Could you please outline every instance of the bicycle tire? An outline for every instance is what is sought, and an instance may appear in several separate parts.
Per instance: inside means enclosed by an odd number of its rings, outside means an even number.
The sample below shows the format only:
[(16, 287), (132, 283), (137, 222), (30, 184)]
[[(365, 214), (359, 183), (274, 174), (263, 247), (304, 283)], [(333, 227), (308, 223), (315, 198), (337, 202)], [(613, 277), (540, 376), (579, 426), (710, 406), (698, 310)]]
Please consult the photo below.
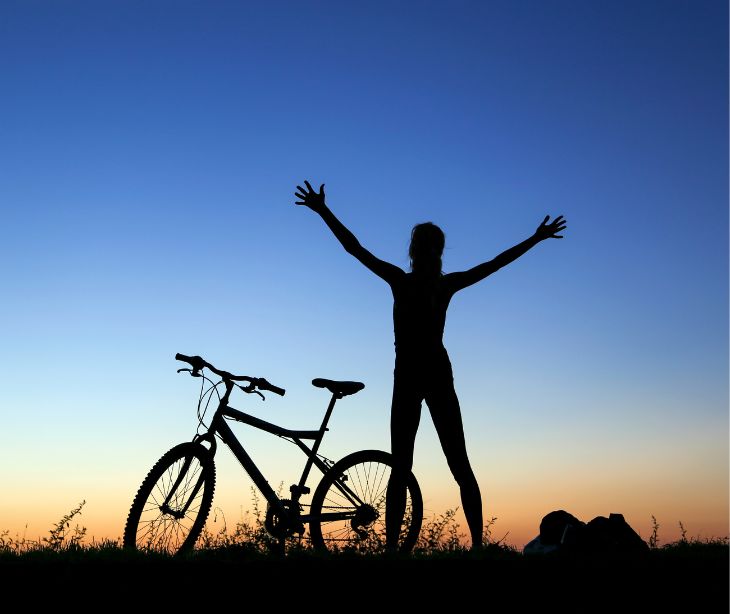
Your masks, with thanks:
[[(134, 499), (126, 521), (123, 542), (124, 547), (144, 551), (151, 551), (174, 555), (184, 554), (193, 548), (203, 528), (211, 509), (215, 485), (215, 467), (211, 452), (205, 447), (197, 443), (187, 442), (173, 447), (156, 462), (142, 483)], [(169, 500), (168, 510), (163, 509), (164, 500)], [(170, 492), (179, 480), (176, 492)]]
[[(315, 491), (310, 506), (309, 533), (313, 548), (325, 551), (353, 550), (367, 552), (377, 552), (385, 549), (385, 495), (392, 467), (392, 456), (384, 451), (374, 450), (363, 450), (348, 455), (333, 465), (322, 478)], [(411, 551), (417, 542), (423, 518), (423, 503), (421, 491), (414, 474), (410, 473), (407, 482), (407, 496), (406, 511), (398, 551), (406, 553)], [(342, 493), (337, 485), (342, 476), (347, 476), (346, 485), (360, 497), (363, 505), (353, 505)], [(323, 510), (327, 512), (341, 512), (350, 515), (350, 519), (329, 522), (321, 518)]]

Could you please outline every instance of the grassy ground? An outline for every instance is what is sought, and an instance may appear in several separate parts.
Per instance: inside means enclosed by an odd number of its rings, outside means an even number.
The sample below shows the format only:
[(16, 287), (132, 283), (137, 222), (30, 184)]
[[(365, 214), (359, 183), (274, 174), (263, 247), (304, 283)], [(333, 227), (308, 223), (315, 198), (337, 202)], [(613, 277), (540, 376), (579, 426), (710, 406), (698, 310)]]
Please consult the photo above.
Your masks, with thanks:
[[(674, 610), (680, 606), (693, 612), (728, 612), (728, 544), (719, 542), (680, 544), (648, 551), (645, 555), (529, 556), (498, 546), (477, 554), (462, 550), (406, 556), (355, 554), (319, 555), (305, 550), (284, 556), (261, 553), (235, 546), (216, 550), (202, 550), (180, 559), (125, 551), (117, 546), (81, 547), (58, 551), (40, 550), (19, 555), (5, 553), (0, 558), (0, 587), (4, 595), (25, 594), (37, 603), (46, 599), (53, 603), (83, 604), (84, 600), (121, 605), (162, 605), (202, 603), (220, 603), (240, 599), (249, 604), (279, 604), (300, 601), (303, 609), (332, 609), (334, 602), (349, 601), (348, 609), (363, 606), (377, 609), (389, 605), (425, 607), (468, 604), (470, 595), (490, 605), (510, 606), (512, 611), (532, 611), (536, 608), (560, 611), (588, 612), (611, 611), (626, 612)], [(217, 587), (225, 587), (228, 597), (224, 598)]]
[(83, 611), (136, 609), (143, 612), (174, 608), (215, 607), (295, 609), (301, 611), (424, 610), (428, 612), (463, 609), (494, 612), (656, 612), (684, 610), (690, 612), (728, 612), (729, 556), (728, 539), (685, 539), (659, 547), (655, 536), (648, 551), (640, 554), (526, 555), (501, 541), (492, 539), (487, 525), (488, 547), (476, 554), (465, 549), (452, 512), (424, 524), (416, 551), (410, 555), (386, 555), (373, 552), (321, 554), (304, 547), (290, 547), (285, 555), (272, 550), (271, 540), (258, 523), (204, 535), (200, 548), (182, 558), (125, 550), (115, 541), (85, 545), (85, 528), (71, 525), (81, 506), (63, 518), (40, 543), (14, 540), (0, 532), (0, 587), (6, 603), (13, 600), (36, 606), (67, 607)]

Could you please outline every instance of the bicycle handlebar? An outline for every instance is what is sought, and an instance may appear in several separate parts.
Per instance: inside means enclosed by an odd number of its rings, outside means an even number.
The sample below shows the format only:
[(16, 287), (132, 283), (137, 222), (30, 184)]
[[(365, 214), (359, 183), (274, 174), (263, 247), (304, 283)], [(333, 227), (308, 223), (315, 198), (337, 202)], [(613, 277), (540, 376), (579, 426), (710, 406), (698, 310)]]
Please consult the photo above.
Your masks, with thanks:
[(266, 390), (274, 393), (281, 396), (285, 396), (285, 389), (278, 387), (270, 383), (264, 378), (256, 378), (256, 387), (262, 390)]
[(194, 373), (206, 367), (212, 372), (229, 381), (244, 381), (248, 382), (255, 388), (272, 392), (281, 396), (285, 396), (285, 389), (276, 386), (270, 383), (264, 378), (258, 378), (246, 376), (237, 376), (225, 371), (219, 370), (199, 356), (187, 356), (176, 352), (175, 359), (190, 364)]

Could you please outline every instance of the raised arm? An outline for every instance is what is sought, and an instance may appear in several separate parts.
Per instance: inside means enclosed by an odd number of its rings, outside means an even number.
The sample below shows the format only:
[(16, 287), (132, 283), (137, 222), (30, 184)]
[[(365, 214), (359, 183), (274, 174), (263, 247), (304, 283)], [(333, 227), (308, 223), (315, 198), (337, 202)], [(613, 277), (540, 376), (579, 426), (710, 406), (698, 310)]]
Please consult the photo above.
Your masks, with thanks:
[(466, 271), (453, 273), (446, 276), (454, 292), (478, 282), (520, 257), (533, 247), (545, 239), (553, 238), (560, 239), (564, 237), (558, 233), (567, 227), (562, 214), (549, 223), (550, 216), (548, 214), (532, 236), (503, 252), (491, 260), (478, 265)]
[(379, 259), (363, 247), (351, 231), (344, 226), (325, 204), (324, 184), (321, 185), (319, 192), (314, 191), (309, 182), (304, 180), (306, 189), (298, 185), (295, 195), (298, 199), (295, 204), (305, 206), (319, 214), (346, 251), (355, 257), (365, 266), (388, 283), (392, 282), (396, 277), (404, 274), (403, 270), (396, 266)]

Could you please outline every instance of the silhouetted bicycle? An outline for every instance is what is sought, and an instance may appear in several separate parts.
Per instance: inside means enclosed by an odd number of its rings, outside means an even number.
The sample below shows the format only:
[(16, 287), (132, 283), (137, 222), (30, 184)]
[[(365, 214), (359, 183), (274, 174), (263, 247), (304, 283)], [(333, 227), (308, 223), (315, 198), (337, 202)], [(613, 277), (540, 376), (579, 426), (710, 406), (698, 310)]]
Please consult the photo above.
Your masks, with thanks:
[[(189, 357), (178, 353), (175, 358), (192, 366), (178, 370), (203, 379), (198, 406), (199, 429), (192, 441), (179, 444), (163, 455), (152, 468), (138, 490), (128, 515), (123, 538), (124, 546), (141, 550), (180, 554), (193, 548), (204, 527), (212, 505), (216, 474), (215, 470), (216, 436), (229, 447), (267, 501), (264, 528), (283, 545), (286, 538), (296, 535), (302, 538), (307, 524), (312, 545), (321, 550), (367, 547), (370, 551), (384, 548), (384, 517), (386, 490), (392, 467), (391, 454), (378, 450), (362, 450), (348, 455), (335, 463), (318, 452), (336, 401), (364, 389), (364, 384), (352, 381), (335, 381), (319, 378), (312, 381), (313, 386), (327, 389), (332, 395), (319, 430), (289, 430), (229, 407), (229, 398), (235, 386), (245, 393), (263, 395), (260, 391), (269, 391), (283, 396), (286, 391), (261, 378), (234, 375), (218, 369), (198, 356)], [(300, 481), (290, 487), (291, 499), (282, 499), (276, 494), (227, 424), (227, 420), (233, 420), (270, 433), (297, 445), (307, 457)], [(422, 496), (415, 476), (411, 472), (408, 478), (407, 511), (401, 531), (400, 550), (407, 553), (417, 542), (423, 516)], [(306, 514), (301, 498), (311, 492), (306, 483), (312, 466), (323, 472)], [(214, 392), (218, 399), (218, 406), (208, 426), (204, 424), (206, 410)], [(202, 372), (205, 368), (222, 379), (216, 383)], [(221, 397), (219, 388), (222, 384), (226, 389)], [(312, 440), (311, 448), (302, 440)], [(206, 391), (205, 381), (211, 385)]]

